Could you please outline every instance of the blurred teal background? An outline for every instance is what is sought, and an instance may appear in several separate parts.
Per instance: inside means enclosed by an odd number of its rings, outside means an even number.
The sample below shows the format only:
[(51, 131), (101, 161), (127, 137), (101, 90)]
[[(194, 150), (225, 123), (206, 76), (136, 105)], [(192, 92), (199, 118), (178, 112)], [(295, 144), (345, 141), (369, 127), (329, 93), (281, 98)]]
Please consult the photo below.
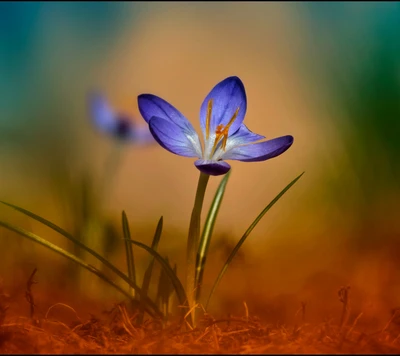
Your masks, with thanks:
[[(105, 253), (121, 254), (120, 229), (120, 211), (126, 209), (136, 239), (149, 243), (158, 218), (163, 214), (165, 230), (161, 246), (172, 260), (181, 263), (198, 174), (191, 160), (172, 155), (157, 146), (145, 148), (126, 147), (106, 204), (102, 205), (97, 189), (107, 156), (112, 149), (113, 139), (97, 135), (89, 122), (85, 99), (87, 91), (93, 88), (103, 89), (114, 105), (132, 114), (141, 123), (136, 101), (137, 94), (148, 92), (161, 96), (176, 106), (199, 128), (198, 111), (203, 98), (217, 82), (230, 75), (237, 75), (243, 80), (248, 96), (246, 123), (250, 129), (271, 138), (291, 133), (295, 138), (294, 146), (279, 158), (256, 164), (232, 162), (233, 172), (217, 224), (213, 251), (215, 270), (208, 270), (210, 284), (227, 255), (217, 235), (224, 235), (226, 246), (234, 244), (263, 207), (293, 178), (305, 170), (305, 176), (267, 215), (244, 246), (246, 258), (225, 277), (219, 296), (241, 302), (243, 298), (264, 299), (275, 294), (302, 291), (314, 274), (328, 271), (338, 276), (340, 283), (349, 283), (360, 290), (362, 301), (377, 300), (384, 306), (399, 303), (399, 269), (400, 231), (398, 220), (399, 205), (400, 101), (400, 4), (371, 2), (283, 3), (96, 2), (1, 2), (0, 8), (0, 198), (31, 210), (74, 232), (85, 211), (74, 196), (87, 173), (93, 180), (91, 198), (98, 214), (114, 222), (112, 235), (107, 244), (92, 242)], [(15, 252), (4, 258), (4, 271), (12, 264), (37, 264), (39, 253), (47, 256), (49, 265), (59, 263), (60, 258), (2, 230), (4, 248)], [(42, 227), (1, 208), (3, 219), (31, 227), (38, 234), (64, 246), (66, 242)], [(211, 180), (205, 207), (209, 205), (218, 178)], [(48, 278), (59, 283), (53, 268)], [(336, 285), (329, 286), (335, 300)], [(227, 288), (234, 281), (236, 289)], [(257, 293), (248, 292), (257, 286)]]

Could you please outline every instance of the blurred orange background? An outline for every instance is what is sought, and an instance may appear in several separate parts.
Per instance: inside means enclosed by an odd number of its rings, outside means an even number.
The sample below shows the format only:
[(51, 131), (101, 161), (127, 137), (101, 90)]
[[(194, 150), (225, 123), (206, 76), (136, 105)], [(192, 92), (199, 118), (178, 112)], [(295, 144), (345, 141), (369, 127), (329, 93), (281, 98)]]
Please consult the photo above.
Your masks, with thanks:
[[(0, 84), (4, 102), (0, 107), (0, 198), (33, 211), (68, 230), (71, 218), (65, 211), (63, 197), (73, 194), (54, 183), (54, 174), (78, 176), (84, 171), (90, 172), (94, 188), (101, 180), (105, 163), (114, 143), (112, 138), (98, 135), (90, 123), (87, 111), (86, 93), (93, 88), (102, 89), (115, 107), (133, 115), (138, 124), (145, 124), (138, 111), (136, 97), (142, 93), (153, 93), (172, 103), (199, 129), (199, 109), (204, 98), (215, 84), (232, 74), (240, 77), (246, 88), (248, 106), (245, 123), (253, 131), (271, 138), (289, 134), (295, 137), (293, 146), (280, 157), (261, 163), (230, 162), (233, 170), (215, 229), (209, 264), (206, 268), (205, 289), (209, 288), (227, 256), (225, 245), (231, 249), (262, 209), (296, 176), (305, 170), (305, 175), (267, 214), (253, 232), (218, 289), (214, 308), (239, 308), (246, 299), (251, 313), (267, 313), (266, 301), (284, 303), (288, 318), (293, 317), (301, 299), (318, 306), (318, 315), (341, 309), (336, 293), (341, 285), (352, 285), (359, 310), (377, 310), (385, 316), (399, 303), (398, 242), (400, 230), (396, 221), (399, 194), (398, 167), (394, 167), (399, 145), (385, 145), (389, 139), (380, 128), (392, 125), (392, 130), (398, 129), (400, 97), (386, 95), (382, 97), (393, 101), (393, 112), (384, 112), (363, 131), (355, 119), (373, 111), (374, 103), (357, 91), (358, 80), (377, 68), (372, 60), (376, 53), (384, 52), (383, 40), (399, 28), (389, 13), (400, 10), (393, 4), (344, 4), (330, 5), (303, 3), (150, 3), (135, 3), (27, 4), (2, 4), (2, 14), (10, 19), (2, 28), (0, 74), (6, 79)], [(161, 250), (180, 266), (177, 271), (183, 275), (186, 237), (198, 176), (192, 159), (172, 155), (157, 145), (143, 148), (132, 145), (125, 147), (106, 204), (98, 208), (119, 227), (121, 210), (128, 212), (133, 237), (149, 245), (159, 216), (165, 217)], [(62, 258), (2, 229), (3, 275), (6, 281), (12, 266), (37, 266), (50, 285), (59, 281)], [(63, 238), (36, 223), (1, 207), (2, 219), (27, 228), (61, 246), (69, 246)], [(203, 220), (221, 178), (212, 177), (207, 190)], [(388, 75), (397, 79), (392, 88), (378, 81), (376, 86), (399, 93), (399, 64)], [(112, 258), (124, 269), (123, 241), (117, 242)], [(12, 32), (19, 20), (31, 42), (23, 44), (24, 32)], [(139, 252), (139, 275), (147, 265), (146, 255)], [(388, 57), (399, 58), (398, 39)], [(373, 155), (363, 149), (364, 140), (374, 146)], [(363, 111), (350, 110), (357, 100)], [(368, 140), (372, 131), (377, 141)], [(92, 242), (101, 250), (101, 242)]]

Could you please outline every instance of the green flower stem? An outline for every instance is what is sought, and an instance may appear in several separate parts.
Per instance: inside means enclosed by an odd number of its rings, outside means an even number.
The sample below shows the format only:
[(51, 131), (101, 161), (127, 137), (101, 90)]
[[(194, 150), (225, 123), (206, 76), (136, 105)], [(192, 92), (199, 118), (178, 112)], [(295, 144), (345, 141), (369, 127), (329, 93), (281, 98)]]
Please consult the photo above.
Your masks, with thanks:
[[(195, 296), (195, 279), (196, 257), (200, 236), (200, 228), (201, 212), (207, 185), (210, 175), (201, 172), (199, 177), (194, 206), (192, 211), (187, 244), (187, 254), (186, 277), (186, 288), (187, 286), (186, 294), (187, 294), (189, 310), (196, 304)], [(195, 327), (195, 322), (194, 318), (195, 314), (194, 309), (191, 314), (193, 324)]]

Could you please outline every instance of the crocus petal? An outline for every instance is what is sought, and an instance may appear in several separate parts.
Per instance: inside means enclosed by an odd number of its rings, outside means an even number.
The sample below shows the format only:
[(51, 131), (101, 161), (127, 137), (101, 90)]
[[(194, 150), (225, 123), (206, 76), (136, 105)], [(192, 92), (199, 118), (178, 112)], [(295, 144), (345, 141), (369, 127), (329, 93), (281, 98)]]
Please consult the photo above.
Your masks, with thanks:
[(227, 125), (234, 115), (237, 109), (239, 108), (239, 110), (236, 118), (230, 127), (229, 134), (235, 133), (239, 128), (243, 122), (247, 107), (247, 101), (244, 86), (240, 79), (236, 75), (225, 79), (216, 85), (207, 96), (201, 105), (200, 114), (200, 122), (204, 137), (206, 137), (206, 126), (208, 106), (209, 101), (212, 99), (212, 111), (210, 123), (210, 133), (214, 133), (218, 125)]
[(142, 94), (138, 96), (138, 104), (139, 110), (145, 121), (149, 123), (149, 122), (152, 117), (156, 117), (161, 118), (174, 124), (189, 134), (195, 132), (192, 124), (188, 121), (186, 117), (179, 112), (176, 108), (163, 99), (154, 95), (150, 94)]
[(229, 136), (227, 141), (226, 150), (230, 149), (232, 147), (249, 143), (261, 140), (265, 138), (266, 137), (255, 133), (254, 133), (250, 130), (242, 123), (242, 124), (239, 129), (233, 135)]
[(206, 174), (216, 176), (225, 174), (229, 171), (231, 167), (227, 162), (222, 161), (206, 160), (200, 159), (196, 161), (195, 162), (195, 166), (202, 172)]
[(289, 135), (280, 137), (270, 140), (258, 143), (239, 146), (234, 147), (228, 151), (223, 154), (221, 158), (225, 160), (237, 160), (247, 162), (265, 161), (266, 160), (278, 156), (287, 150), (292, 144), (294, 139)]
[(100, 131), (110, 133), (114, 131), (116, 127), (115, 114), (105, 97), (101, 94), (97, 92), (93, 92), (88, 95), (88, 102), (90, 115), (92, 118), (96, 126)]
[[(119, 121), (115, 135), (118, 139), (124, 142), (133, 142), (139, 145), (144, 145), (154, 143), (156, 142), (150, 130), (148, 125), (140, 126), (133, 122), (129, 122), (129, 126), (120, 122)], [(124, 125), (125, 127), (121, 126)]]
[(199, 141), (197, 134), (194, 130), (191, 136), (189, 136), (178, 126), (170, 121), (157, 117), (152, 117), (149, 122), (149, 127), (152, 134), (154, 138), (162, 147), (175, 154), (188, 157), (201, 157), (201, 147), (197, 147), (196, 142)]
[[(221, 159), (225, 154), (225, 152), (230, 150), (234, 147), (250, 143), (261, 140), (266, 137), (252, 132), (242, 123), (239, 129), (232, 135), (228, 138), (225, 149), (222, 148), (222, 139), (219, 143), (212, 158), (216, 160)], [(213, 136), (211, 139), (215, 139)]]
[(155, 143), (155, 140), (148, 126), (144, 126), (136, 126), (134, 127), (132, 139), (137, 143), (140, 144), (144, 144)]

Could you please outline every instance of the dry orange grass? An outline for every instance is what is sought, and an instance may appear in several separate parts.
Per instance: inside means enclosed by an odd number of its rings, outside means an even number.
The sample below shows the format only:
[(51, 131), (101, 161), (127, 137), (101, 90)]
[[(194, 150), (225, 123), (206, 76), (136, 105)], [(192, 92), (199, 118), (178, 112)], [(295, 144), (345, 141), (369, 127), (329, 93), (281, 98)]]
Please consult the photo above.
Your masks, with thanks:
[[(198, 327), (193, 330), (186, 328), (184, 323), (176, 321), (164, 325), (159, 321), (148, 319), (140, 326), (136, 325), (135, 320), (139, 313), (122, 303), (114, 305), (111, 309), (83, 319), (73, 307), (62, 303), (56, 303), (45, 309), (40, 308), (35, 304), (32, 308), (25, 300), (25, 305), (20, 305), (19, 311), (26, 309), (31, 311), (30, 317), (10, 313), (7, 307), (10, 297), (5, 293), (1, 292), (0, 311), (0, 350), (1, 354), (56, 353), (62, 354), (80, 353), (103, 354), (107, 353), (160, 354), (270, 354), (311, 353), (398, 354), (400, 349), (400, 312), (394, 310), (392, 315), (384, 325), (366, 325), (358, 322), (362, 319), (362, 313), (352, 319), (348, 316), (345, 295), (347, 288), (342, 288), (339, 294), (343, 307), (343, 316), (339, 315), (339, 324), (331, 319), (319, 324), (307, 324), (306, 303), (301, 304), (296, 317), (297, 322), (292, 326), (272, 324), (247, 314), (243, 317), (230, 316), (224, 319), (214, 319), (211, 315), (203, 314)], [(33, 295), (27, 282), (26, 300), (32, 302)], [(64, 318), (56, 311), (64, 310)]]

